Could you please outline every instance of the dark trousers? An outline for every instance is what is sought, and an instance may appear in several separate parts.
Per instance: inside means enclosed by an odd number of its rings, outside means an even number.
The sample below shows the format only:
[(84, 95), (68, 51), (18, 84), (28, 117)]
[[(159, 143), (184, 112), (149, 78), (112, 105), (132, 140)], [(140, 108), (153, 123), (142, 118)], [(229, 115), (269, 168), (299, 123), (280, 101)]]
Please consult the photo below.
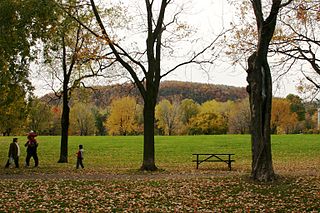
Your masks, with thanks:
[(78, 169), (80, 165), (82, 168), (84, 168), (83, 163), (83, 159), (81, 158), (77, 158), (76, 168)]
[[(14, 159), (15, 167), (18, 168), (19, 168), (19, 157), (15, 157), (17, 158), (12, 158)], [(9, 158), (5, 166), (5, 168), (9, 168), (10, 164), (10, 158)]]
[(26, 162), (26, 166), (29, 166), (31, 157), (33, 157), (33, 158), (35, 162), (35, 167), (39, 166), (38, 165), (38, 161), (39, 163), (37, 153), (35, 152), (27, 152)]

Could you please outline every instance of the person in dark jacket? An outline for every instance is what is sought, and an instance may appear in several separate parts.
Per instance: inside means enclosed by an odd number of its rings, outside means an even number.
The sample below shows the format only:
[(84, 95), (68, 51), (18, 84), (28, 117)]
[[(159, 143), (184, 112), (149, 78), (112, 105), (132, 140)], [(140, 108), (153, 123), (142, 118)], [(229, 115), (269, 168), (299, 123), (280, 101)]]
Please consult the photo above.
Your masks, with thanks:
[(18, 144), (18, 140), (17, 138), (13, 138), (13, 142), (11, 143), (9, 147), (8, 160), (5, 166), (5, 168), (9, 168), (9, 167), (13, 160), (14, 161), (16, 169), (17, 168), (19, 168), (19, 160), (20, 152), (20, 148)]
[(83, 161), (84, 157), (83, 159), (84, 154), (83, 156), (84, 149), (83, 151), (83, 145), (79, 145), (79, 149), (77, 153), (76, 152), (77, 158), (76, 168), (78, 169), (80, 165), (82, 168), (84, 168)]
[(25, 145), (26, 148), (27, 146), (27, 151), (26, 164), (27, 168), (29, 166), (31, 157), (33, 157), (33, 158), (35, 162), (35, 167), (37, 167), (39, 162), (37, 154), (37, 150), (38, 144), (35, 138), (38, 135), (34, 132), (32, 131), (27, 135), (28, 140)]

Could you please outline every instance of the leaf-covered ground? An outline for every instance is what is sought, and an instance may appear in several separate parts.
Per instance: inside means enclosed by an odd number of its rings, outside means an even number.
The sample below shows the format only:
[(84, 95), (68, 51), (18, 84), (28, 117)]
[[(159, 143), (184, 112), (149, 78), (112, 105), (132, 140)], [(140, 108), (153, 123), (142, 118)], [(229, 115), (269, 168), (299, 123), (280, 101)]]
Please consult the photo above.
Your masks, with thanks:
[(46, 174), (30, 176), (23, 174), (11, 174), (11, 178), (2, 175), (0, 185), (0, 212), (129, 212), (262, 212), (320, 212), (320, 180), (319, 176), (299, 177), (280, 177), (274, 183), (266, 184), (258, 184), (251, 181), (247, 175), (231, 172), (211, 173), (187, 174), (159, 172), (155, 174), (145, 173), (123, 174), (110, 174), (88, 173), (83, 171), (67, 174)]
[[(27, 168), (23, 167), (26, 151), (21, 146), (21, 168), (0, 169), (0, 212), (175, 212), (320, 212), (320, 159), (319, 155), (320, 145), (319, 135), (300, 135), (281, 135), (273, 136), (273, 160), (275, 172), (281, 176), (274, 183), (266, 184), (259, 184), (252, 182), (249, 178), (251, 163), (251, 144), (249, 135), (184, 136), (162, 136), (156, 137), (156, 160), (158, 168), (165, 169), (152, 173), (143, 173), (137, 171), (140, 166), (143, 147), (143, 136), (109, 137), (70, 137), (70, 150), (69, 163), (63, 164), (58, 164), (60, 145), (60, 137), (46, 136), (39, 136), (39, 155), (40, 163), (38, 168)], [(235, 162), (232, 166), (232, 172), (228, 171), (227, 165), (222, 163), (205, 163), (200, 165), (200, 169), (196, 169), (192, 153), (234, 153)], [(79, 144), (83, 144), (85, 148), (85, 170), (75, 170), (76, 161), (75, 154)], [(0, 161), (4, 167), (7, 157), (8, 147), (13, 138), (9, 137), (0, 137)], [(20, 137), (22, 142), (26, 137)]]

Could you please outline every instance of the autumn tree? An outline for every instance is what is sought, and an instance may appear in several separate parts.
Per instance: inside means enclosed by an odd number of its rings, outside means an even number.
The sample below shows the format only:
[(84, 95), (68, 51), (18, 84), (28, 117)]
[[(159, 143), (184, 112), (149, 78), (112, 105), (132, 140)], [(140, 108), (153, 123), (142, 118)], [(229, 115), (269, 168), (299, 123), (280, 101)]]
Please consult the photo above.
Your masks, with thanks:
[(297, 114), (298, 121), (302, 121), (305, 120), (306, 109), (305, 108), (303, 102), (302, 104), (302, 99), (298, 96), (296, 95), (290, 94), (286, 96), (286, 98), (290, 103), (290, 108), (291, 112), (293, 112)]
[(172, 103), (171, 104), (169, 100), (165, 99), (161, 101), (160, 101), (158, 105), (156, 106), (155, 111), (155, 118), (157, 122), (156, 122), (158, 127), (163, 130), (165, 135), (171, 135), (175, 133), (179, 125), (179, 119), (178, 121), (179, 116), (178, 111), (178, 103), (176, 102)]
[(196, 134), (203, 134), (207, 135), (220, 134), (224, 134), (227, 132), (227, 128), (221, 115), (218, 115), (212, 112), (203, 112), (205, 113), (200, 113), (190, 119), (189, 128), (189, 134), (193, 135)]
[(281, 8), (289, 4), (292, 0), (285, 1), (279, 0), (273, 0), (271, 7), (267, 8), (270, 10), (266, 19), (264, 16), (263, 5), (261, 0), (252, 0), (251, 2), (257, 26), (257, 42), (255, 50), (248, 59), (247, 80), (249, 84), (247, 88), (249, 95), (251, 118), (251, 130), (252, 152), (252, 170), (251, 175), (254, 180), (263, 181), (271, 181), (275, 179), (275, 174), (273, 168), (272, 159), (270, 129), (271, 108), (272, 96), (272, 82), (270, 68), (268, 63), (268, 59), (269, 46), (275, 30), (278, 15)]
[(52, 26), (48, 25), (53, 14), (50, 8), (54, 2), (50, 0), (37, 1), (37, 0), (20, 1), (14, 0), (0, 0), (0, 23), (1, 27), (0, 38), (0, 94), (1, 92), (0, 103), (1, 107), (0, 112), (0, 128), (3, 133), (7, 135), (24, 124), (26, 116), (25, 112), (28, 98), (27, 96), (32, 92), (33, 88), (28, 78), (29, 74), (30, 63), (35, 59), (33, 47), (35, 46), (38, 39), (45, 38)]
[[(290, 74), (297, 76), (303, 76), (298, 79), (302, 82), (302, 77), (304, 76), (308, 83), (303, 83), (297, 86), (299, 90), (303, 90), (305, 96), (307, 92), (312, 98), (319, 94), (319, 81), (320, 83), (319, 74), (320, 73), (319, 66), (319, 29), (320, 20), (319, 17), (319, 7), (320, 5), (318, 1), (300, 0), (295, 0), (282, 9), (277, 17), (278, 19), (278, 23), (271, 41), (269, 51), (273, 69), (274, 83), (280, 82), (280, 79), (285, 78)], [(234, 24), (235, 32), (231, 40), (229, 47), (231, 47), (229, 52), (235, 62), (239, 62), (251, 52), (255, 47), (254, 41), (257, 35), (253, 23), (247, 18), (248, 5), (244, 3), (242, 4), (237, 4), (241, 11), (239, 14), (241, 21), (240, 25)]]
[(189, 129), (190, 119), (194, 117), (198, 114), (200, 110), (199, 109), (200, 106), (194, 100), (190, 99), (185, 99), (183, 100), (182, 100), (179, 106), (179, 118), (182, 124), (182, 128), (181, 132), (182, 134), (187, 133), (189, 134)]
[(225, 102), (218, 102), (214, 100), (209, 101), (205, 102), (199, 107), (199, 113), (191, 118), (190, 117), (189, 124), (189, 133), (192, 134), (223, 134), (227, 133), (228, 127), (228, 114), (225, 112), (229, 111), (229, 107), (225, 107), (231, 103)]
[(107, 118), (109, 115), (109, 111), (106, 109), (100, 109), (97, 107), (95, 107), (91, 110), (93, 110), (93, 114), (95, 119), (95, 126), (97, 130), (96, 135), (106, 135), (106, 129), (104, 123)]
[(245, 134), (250, 133), (250, 108), (248, 99), (243, 99), (242, 101), (238, 102), (235, 103), (232, 107), (229, 114), (228, 125), (229, 132), (233, 134)]
[(289, 134), (287, 133), (292, 133), (298, 121), (298, 117), (296, 113), (291, 111), (290, 103), (287, 99), (275, 98), (273, 100), (271, 118), (271, 132), (275, 134), (280, 133), (284, 133)]
[(94, 135), (96, 130), (95, 126), (95, 122), (94, 115), (92, 109), (94, 108), (92, 104), (88, 104), (80, 102), (75, 102), (77, 103), (74, 103), (71, 109), (70, 118), (70, 131), (77, 135), (84, 136), (90, 135)]
[(232, 107), (234, 103), (231, 101), (223, 102), (219, 102), (215, 100), (210, 100), (212, 101), (207, 101), (202, 104), (200, 108), (200, 113), (213, 113), (217, 115), (218, 115), (219, 118), (221, 123), (220, 125), (225, 129), (225, 133), (227, 131), (228, 127), (228, 121), (230, 112)]
[(183, 123), (184, 124), (188, 123), (191, 118), (199, 113), (199, 104), (197, 104), (194, 100), (190, 99), (185, 99), (180, 102), (179, 110), (180, 118)]
[[(191, 45), (181, 44), (186, 41), (182, 39), (191, 33), (186, 24), (179, 19), (178, 16), (182, 11), (181, 7), (174, 8), (173, 0), (165, 0), (153, 1), (147, 0), (143, 3), (140, 1), (136, 4), (144, 4), (146, 10), (140, 11), (141, 17), (144, 23), (137, 23), (138, 35), (144, 39), (145, 43), (142, 48), (131, 49), (122, 42), (115, 37), (111, 28), (105, 24), (105, 20), (102, 19), (94, 0), (90, 0), (91, 9), (96, 18), (97, 24), (100, 29), (100, 34), (86, 26), (99, 40), (103, 40), (109, 47), (118, 64), (120, 64), (128, 73), (138, 89), (142, 97), (144, 106), (143, 110), (144, 120), (144, 141), (142, 170), (148, 170), (153, 171), (157, 169), (155, 162), (154, 132), (155, 118), (155, 108), (158, 96), (160, 80), (182, 66), (193, 63), (209, 63), (212, 58), (212, 53), (209, 58), (202, 57), (206, 51), (211, 50), (215, 41), (209, 44), (197, 51), (191, 48), (188, 55), (183, 57), (180, 54), (180, 58), (187, 59), (177, 63), (179, 48), (175, 49), (173, 44), (189, 46)], [(164, 64), (162, 61), (165, 57), (173, 59), (172, 64), (176, 64), (171, 66), (171, 63)], [(166, 17), (167, 9), (173, 11), (177, 11), (176, 13)], [(132, 46), (136, 47), (139, 41), (135, 39)], [(137, 39), (137, 35), (127, 32), (126, 33)], [(130, 42), (130, 38), (126, 38), (126, 42)]]
[(51, 118), (49, 134), (52, 135), (61, 135), (61, 117), (62, 111), (61, 106), (53, 106), (51, 109), (52, 116)]
[(86, 20), (87, 25), (92, 19), (83, 11), (77, 10), (77, 4), (73, 1), (68, 1), (69, 6), (66, 12), (56, 5), (53, 9), (55, 9), (58, 17), (56, 26), (52, 31), (52, 36), (45, 41), (43, 51), (43, 57), (44, 61), (40, 61), (44, 64), (43, 70), (46, 70), (38, 74), (46, 79), (47, 84), (54, 92), (57, 97), (62, 99), (61, 130), (61, 139), (59, 163), (68, 163), (68, 135), (70, 123), (70, 100), (75, 89), (81, 87), (86, 87), (86, 79), (99, 76), (100, 68), (100, 64), (95, 63), (98, 52), (102, 51), (99, 44), (94, 40), (92, 38), (92, 34), (87, 32), (83, 27), (68, 15), (70, 13), (74, 13)]
[(108, 134), (113, 135), (128, 135), (133, 134), (138, 130), (137, 117), (137, 104), (135, 98), (131, 97), (125, 97), (115, 100), (113, 100), (111, 104), (110, 110), (110, 114), (105, 123), (106, 129), (107, 127)]
[[(0, 131), (4, 136), (8, 136), (14, 133), (21, 133), (23, 129), (22, 129), (25, 124), (26, 119), (27, 115), (27, 103), (25, 99), (26, 94), (25, 90), (21, 87), (19, 83), (11, 80), (10, 78), (10, 85), (0, 85), (2, 94), (0, 97), (0, 104), (2, 104), (0, 110)], [(7, 81), (4, 78), (0, 80)], [(0, 78), (2, 78), (4, 73), (3, 73)]]
[[(280, 18), (281, 23), (281, 27), (278, 33), (277, 39), (273, 42), (276, 44), (273, 49), (274, 52), (279, 53), (281, 57), (278, 63), (288, 72), (291, 71), (300, 71), (306, 79), (313, 85), (312, 94), (313, 95), (319, 94), (320, 84), (320, 60), (319, 55), (320, 39), (319, 35), (320, 19), (320, 14), (319, 9), (320, 5), (319, 1), (297, 0), (287, 8), (283, 12)], [(292, 69), (295, 67), (299, 67), (300, 68)]]
[(47, 134), (49, 133), (50, 125), (51, 121), (52, 123), (53, 114), (51, 110), (51, 106), (37, 98), (33, 98), (28, 104), (28, 111), (27, 124), (30, 130), (32, 130), (38, 133), (39, 134)]

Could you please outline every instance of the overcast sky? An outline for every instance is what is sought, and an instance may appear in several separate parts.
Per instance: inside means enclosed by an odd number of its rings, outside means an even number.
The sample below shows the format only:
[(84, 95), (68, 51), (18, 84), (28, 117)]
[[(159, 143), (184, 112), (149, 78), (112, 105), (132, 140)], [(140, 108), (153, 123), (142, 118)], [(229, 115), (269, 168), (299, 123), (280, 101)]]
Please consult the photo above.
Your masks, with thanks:
[[(233, 10), (236, 10), (229, 5), (228, 5), (226, 0), (193, 0), (193, 4), (191, 4), (191, 9), (188, 15), (188, 23), (194, 26), (198, 29), (198, 33), (204, 37), (213, 36), (219, 34), (223, 28), (228, 28), (228, 23), (235, 18)], [(246, 72), (240, 67), (231, 66), (229, 62), (223, 63), (220, 62), (216, 65), (211, 67), (208, 73), (200, 70), (181, 69), (166, 77), (164, 80), (176, 80), (192, 82), (196, 82), (228, 85), (245, 87), (247, 85), (246, 78)], [(296, 93), (295, 88), (295, 84), (297, 84), (298, 80), (296, 76), (292, 76), (283, 80), (280, 84), (280, 89), (274, 89), (274, 96), (285, 96), (289, 93)], [(48, 92), (52, 92), (49, 90), (45, 90), (40, 82), (41, 81), (34, 81), (36, 88), (36, 95), (40, 96)], [(33, 78), (39, 78), (36, 74)], [(226, 58), (224, 61), (228, 61)]]
[[(228, 5), (226, 0), (194, 0), (193, 14), (189, 18), (189, 22), (193, 25), (197, 27), (199, 35), (200, 33), (204, 37), (210, 37), (213, 39), (224, 29), (228, 29), (228, 24), (232, 20), (233, 16), (232, 12), (232, 8)], [(232, 63), (225, 63), (217, 62), (217, 66), (212, 66), (211, 70), (207, 73), (202, 71), (197, 71), (195, 70), (175, 73), (171, 76), (167, 77), (174, 79), (180, 78), (181, 80), (193, 82), (213, 83), (214, 84), (224, 84), (238, 86), (246, 86), (246, 72), (241, 69), (237, 69), (229, 64)], [(225, 61), (229, 59), (223, 59)]]
[[(190, 22), (199, 28), (199, 33), (206, 35), (214, 33), (218, 34), (223, 29), (228, 28), (228, 24), (236, 18), (233, 12), (237, 9), (229, 5), (226, 0), (194, 0), (195, 5), (194, 10), (195, 12), (193, 17), (190, 17)], [(243, 68), (231, 66), (231, 62), (222, 63), (210, 70), (209, 74), (199, 71), (189, 71), (176, 73), (167, 79), (180, 79), (184, 81), (197, 82), (231, 85), (236, 86), (247, 86), (246, 78), (247, 74)], [(280, 81), (274, 83), (273, 90), (273, 95), (284, 97), (288, 94), (291, 93), (297, 94), (296, 87), (301, 77), (296, 75), (291, 76), (289, 74)], [(228, 59), (223, 59), (224, 61), (228, 61)]]

